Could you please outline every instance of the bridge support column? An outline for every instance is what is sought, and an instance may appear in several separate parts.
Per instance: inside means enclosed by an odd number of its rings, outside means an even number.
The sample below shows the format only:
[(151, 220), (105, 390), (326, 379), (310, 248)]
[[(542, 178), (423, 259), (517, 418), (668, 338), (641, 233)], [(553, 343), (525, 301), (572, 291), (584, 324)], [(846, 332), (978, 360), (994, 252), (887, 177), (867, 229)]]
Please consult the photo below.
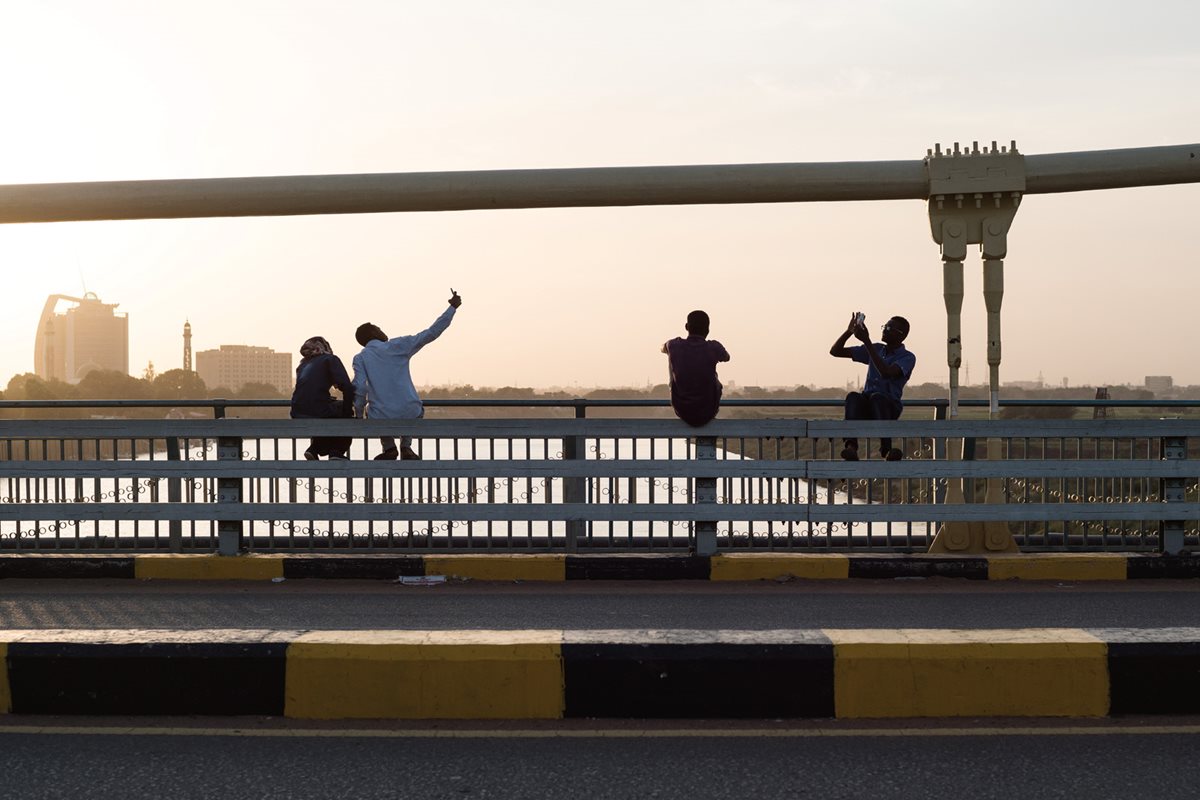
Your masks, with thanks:
[[(982, 224), (983, 276), (983, 287), (987, 318), (987, 358), (989, 366), (989, 419), (997, 419), (999, 412), (999, 369), (1001, 361), (1001, 308), (1003, 296), (1003, 258), (1006, 253), (1007, 222), (987, 219)], [(984, 548), (989, 552), (1014, 552), (1018, 550), (1004, 521), (985, 521), (980, 524)], [(1002, 477), (987, 478), (984, 502), (988, 504), (1000, 504), (1006, 502)], [(987, 460), (998, 461), (1004, 458), (1002, 442), (997, 437), (988, 437), (987, 442)]]
[(949, 419), (957, 419), (959, 410), (959, 373), (962, 357), (961, 330), (961, 312), (964, 295), (963, 260), (965, 253), (965, 243), (960, 242), (963, 246), (962, 254), (947, 255), (943, 252), (943, 293), (947, 316), (947, 356), (949, 388)]
[[(961, 309), (963, 294), (962, 264), (969, 244), (979, 244), (983, 257), (984, 300), (987, 311), (987, 358), (989, 366), (989, 418), (995, 419), (999, 410), (999, 369), (1001, 361), (1000, 313), (1003, 296), (1003, 260), (1006, 256), (1007, 236), (1025, 188), (1024, 157), (1017, 152), (1015, 141), (1010, 148), (997, 148), (996, 143), (981, 151), (976, 141), (969, 150), (955, 143), (952, 152), (943, 153), (939, 144), (929, 152), (925, 161), (929, 177), (929, 215), (933, 239), (940, 245), (943, 262), (944, 297), (947, 313), (947, 358), (949, 369), (949, 419), (958, 417), (959, 386), (958, 373), (961, 362)], [(930, 547), (930, 552), (1009, 552), (1017, 550), (1005, 522), (993, 521), (977, 523), (945, 522)], [(1005, 502), (1002, 479), (988, 479), (984, 501), (992, 505)], [(949, 479), (945, 503), (963, 502), (966, 488), (959, 479)], [(1002, 443), (996, 438), (987, 439), (987, 456), (990, 461), (1003, 459)], [(952, 458), (961, 451), (956, 441), (949, 449)]]
[[(218, 543), (218, 554), (222, 556), (236, 556), (242, 551), (243, 522), (238, 520), (219, 520), (217, 525)], [(238, 504), (242, 503), (243, 483), (241, 478), (222, 478), (217, 479), (218, 494), (217, 501), (222, 504)], [(238, 437), (219, 437), (217, 448), (217, 457), (219, 461), (240, 461), (242, 457), (242, 439)]]

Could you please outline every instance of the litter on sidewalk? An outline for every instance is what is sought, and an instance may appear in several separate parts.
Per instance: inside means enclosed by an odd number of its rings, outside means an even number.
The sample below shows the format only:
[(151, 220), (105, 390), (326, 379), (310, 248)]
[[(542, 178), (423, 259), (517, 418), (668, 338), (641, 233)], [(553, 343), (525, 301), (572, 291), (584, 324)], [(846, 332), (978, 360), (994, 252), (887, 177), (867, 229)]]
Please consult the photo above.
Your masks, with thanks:
[(406, 586), (428, 586), (444, 584), (446, 581), (446, 576), (442, 575), (426, 575), (424, 576), (400, 576), (393, 582)]

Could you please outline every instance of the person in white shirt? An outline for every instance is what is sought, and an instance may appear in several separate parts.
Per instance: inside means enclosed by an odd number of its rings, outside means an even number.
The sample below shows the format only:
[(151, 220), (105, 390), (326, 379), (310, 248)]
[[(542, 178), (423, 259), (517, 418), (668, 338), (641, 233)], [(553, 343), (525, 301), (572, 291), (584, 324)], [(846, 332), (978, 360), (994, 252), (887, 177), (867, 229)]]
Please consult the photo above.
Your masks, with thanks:
[[(360, 418), (385, 419), (415, 419), (423, 417), (423, 404), (416, 391), (410, 372), (410, 359), (426, 345), (436, 339), (449, 327), (462, 300), (452, 288), (449, 307), (426, 329), (416, 334), (389, 339), (379, 327), (369, 322), (358, 327), (354, 336), (363, 349), (353, 359), (356, 416)], [(399, 449), (394, 438), (386, 437), (380, 439), (384, 449), (374, 460), (417, 459), (422, 457), (411, 448), (412, 438), (402, 437)]]

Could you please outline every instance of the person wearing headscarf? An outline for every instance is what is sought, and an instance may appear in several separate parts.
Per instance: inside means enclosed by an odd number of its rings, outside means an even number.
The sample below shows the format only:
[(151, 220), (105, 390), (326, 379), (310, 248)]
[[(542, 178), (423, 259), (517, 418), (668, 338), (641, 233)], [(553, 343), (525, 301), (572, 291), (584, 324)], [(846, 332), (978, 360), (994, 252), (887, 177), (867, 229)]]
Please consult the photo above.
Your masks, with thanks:
[[(296, 370), (296, 384), (291, 401), (291, 417), (299, 419), (317, 419), (354, 417), (355, 389), (341, 360), (334, 354), (327, 340), (318, 335), (305, 341), (300, 349), (302, 359)], [(314, 437), (304, 455), (307, 460), (316, 460), (323, 455), (332, 460), (348, 459), (351, 437)], [(333, 397), (329, 392), (335, 386), (341, 393), (340, 400)]]

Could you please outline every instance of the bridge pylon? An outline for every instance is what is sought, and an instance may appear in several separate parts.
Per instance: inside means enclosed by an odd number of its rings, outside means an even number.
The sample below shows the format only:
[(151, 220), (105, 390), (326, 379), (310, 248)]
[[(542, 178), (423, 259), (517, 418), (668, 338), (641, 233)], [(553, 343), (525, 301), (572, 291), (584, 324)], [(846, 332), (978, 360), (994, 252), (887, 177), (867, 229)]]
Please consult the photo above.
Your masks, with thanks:
[[(995, 419), (999, 410), (999, 369), (1001, 361), (1001, 308), (1003, 296), (1003, 261), (1007, 254), (1007, 235), (1026, 188), (1025, 160), (1014, 141), (1006, 148), (994, 142), (981, 150), (975, 141), (969, 150), (954, 142), (953, 149), (943, 152), (940, 143), (928, 151), (925, 163), (929, 179), (928, 211), (933, 239), (941, 248), (944, 302), (947, 310), (947, 361), (949, 369), (949, 420), (957, 419), (959, 407), (959, 371), (962, 360), (961, 314), (964, 292), (963, 265), (969, 244), (980, 246), (983, 264), (983, 289), (987, 318), (987, 359), (989, 367), (989, 417)], [(1004, 522), (969, 523), (960, 521), (943, 523), (928, 552), (1014, 552), (1018, 550)], [(1001, 478), (988, 478), (985, 503), (1004, 503), (1004, 493)], [(961, 480), (950, 480), (945, 503), (963, 503), (966, 497)], [(990, 461), (1004, 458), (1001, 440), (993, 437), (986, 441), (987, 456)], [(953, 442), (946, 450), (950, 458), (963, 458), (965, 442)]]

